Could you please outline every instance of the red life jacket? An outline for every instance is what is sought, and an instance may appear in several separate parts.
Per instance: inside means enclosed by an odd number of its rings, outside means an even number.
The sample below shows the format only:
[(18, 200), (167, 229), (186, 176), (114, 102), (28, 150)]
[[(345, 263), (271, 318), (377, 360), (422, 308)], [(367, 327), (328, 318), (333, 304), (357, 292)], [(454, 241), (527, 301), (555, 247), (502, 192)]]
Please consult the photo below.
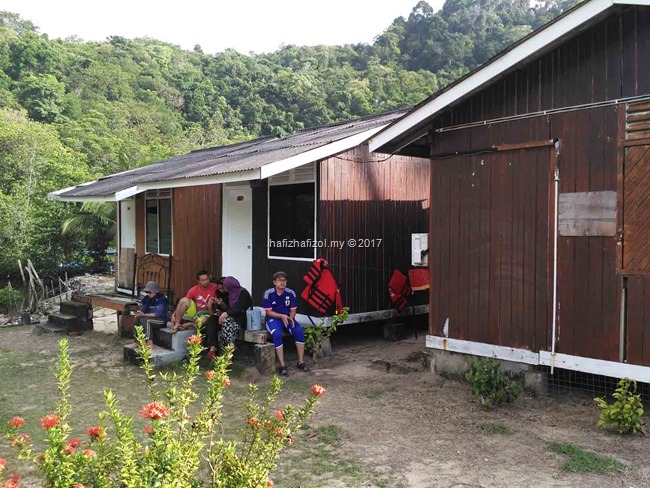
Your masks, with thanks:
[(408, 297), (413, 293), (407, 277), (398, 270), (395, 270), (388, 284), (388, 289), (391, 301), (395, 304), (398, 310), (401, 311), (408, 303)]
[(301, 297), (306, 300), (309, 304), (321, 313), (326, 313), (332, 304), (336, 301), (336, 313), (340, 314), (343, 308), (340, 293), (336, 282), (331, 272), (328, 262), (323, 258), (318, 258), (313, 263), (311, 268), (303, 278), (307, 285), (301, 294)]
[(425, 290), (429, 288), (429, 268), (413, 268), (408, 271), (408, 276), (411, 287), (415, 291)]

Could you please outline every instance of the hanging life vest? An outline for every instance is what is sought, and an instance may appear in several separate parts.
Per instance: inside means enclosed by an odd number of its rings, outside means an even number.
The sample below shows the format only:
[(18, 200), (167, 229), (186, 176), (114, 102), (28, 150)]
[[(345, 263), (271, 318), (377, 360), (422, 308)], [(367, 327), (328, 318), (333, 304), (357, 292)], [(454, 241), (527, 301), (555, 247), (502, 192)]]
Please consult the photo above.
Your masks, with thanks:
[(330, 269), (329, 263), (323, 258), (318, 258), (313, 263), (310, 269), (303, 278), (307, 285), (300, 296), (307, 301), (310, 305), (321, 313), (326, 313), (333, 303), (336, 302), (336, 313), (340, 314), (343, 308), (340, 293), (336, 282)]
[(408, 303), (408, 297), (413, 293), (407, 277), (398, 270), (395, 270), (388, 284), (388, 290), (390, 298), (400, 312)]

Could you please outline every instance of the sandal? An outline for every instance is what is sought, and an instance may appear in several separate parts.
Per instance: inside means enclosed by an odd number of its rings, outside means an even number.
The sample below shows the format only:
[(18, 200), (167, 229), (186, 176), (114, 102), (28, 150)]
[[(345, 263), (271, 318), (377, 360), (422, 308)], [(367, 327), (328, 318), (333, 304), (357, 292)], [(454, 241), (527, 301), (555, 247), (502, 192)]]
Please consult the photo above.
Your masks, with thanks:
[(307, 364), (303, 362), (304, 363), (298, 363), (297, 366), (298, 369), (303, 372), (309, 372), (309, 368)]
[(280, 366), (278, 370), (278, 374), (281, 376), (287, 376), (288, 374), (288, 372), (286, 366)]

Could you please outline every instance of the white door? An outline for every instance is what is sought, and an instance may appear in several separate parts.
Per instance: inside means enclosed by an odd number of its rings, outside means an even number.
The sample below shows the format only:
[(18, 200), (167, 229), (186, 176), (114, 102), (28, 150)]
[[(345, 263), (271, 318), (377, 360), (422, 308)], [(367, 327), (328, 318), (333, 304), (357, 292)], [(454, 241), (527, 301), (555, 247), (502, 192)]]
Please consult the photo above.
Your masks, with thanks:
[(116, 282), (118, 291), (130, 293), (133, 288), (134, 267), (136, 238), (135, 200), (130, 200), (120, 201), (118, 204), (119, 239), (117, 252), (118, 252), (116, 263), (117, 267)]
[(239, 280), (240, 284), (250, 292), (252, 284), (252, 191), (249, 185), (224, 185), (223, 196), (223, 257), (222, 272), (223, 276), (233, 276)]

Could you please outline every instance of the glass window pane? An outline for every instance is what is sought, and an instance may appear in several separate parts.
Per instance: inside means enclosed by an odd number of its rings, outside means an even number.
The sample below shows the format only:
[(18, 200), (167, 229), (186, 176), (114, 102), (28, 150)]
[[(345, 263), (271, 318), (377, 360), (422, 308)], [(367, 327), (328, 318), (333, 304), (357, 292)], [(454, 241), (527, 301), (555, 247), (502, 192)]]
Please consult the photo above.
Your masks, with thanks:
[(146, 200), (146, 252), (158, 253), (158, 200)]
[[(314, 182), (304, 184), (270, 186), (270, 226), (269, 239), (276, 241), (288, 240), (302, 242), (315, 239), (314, 230), (315, 188)], [(304, 247), (297, 245), (293, 247), (272, 247), (269, 252), (272, 256), (313, 258), (313, 247)]]
[(159, 228), (160, 230), (159, 234), (160, 238), (159, 253), (162, 254), (171, 254), (172, 248), (172, 226), (171, 203), (171, 199), (161, 199), (159, 202)]

